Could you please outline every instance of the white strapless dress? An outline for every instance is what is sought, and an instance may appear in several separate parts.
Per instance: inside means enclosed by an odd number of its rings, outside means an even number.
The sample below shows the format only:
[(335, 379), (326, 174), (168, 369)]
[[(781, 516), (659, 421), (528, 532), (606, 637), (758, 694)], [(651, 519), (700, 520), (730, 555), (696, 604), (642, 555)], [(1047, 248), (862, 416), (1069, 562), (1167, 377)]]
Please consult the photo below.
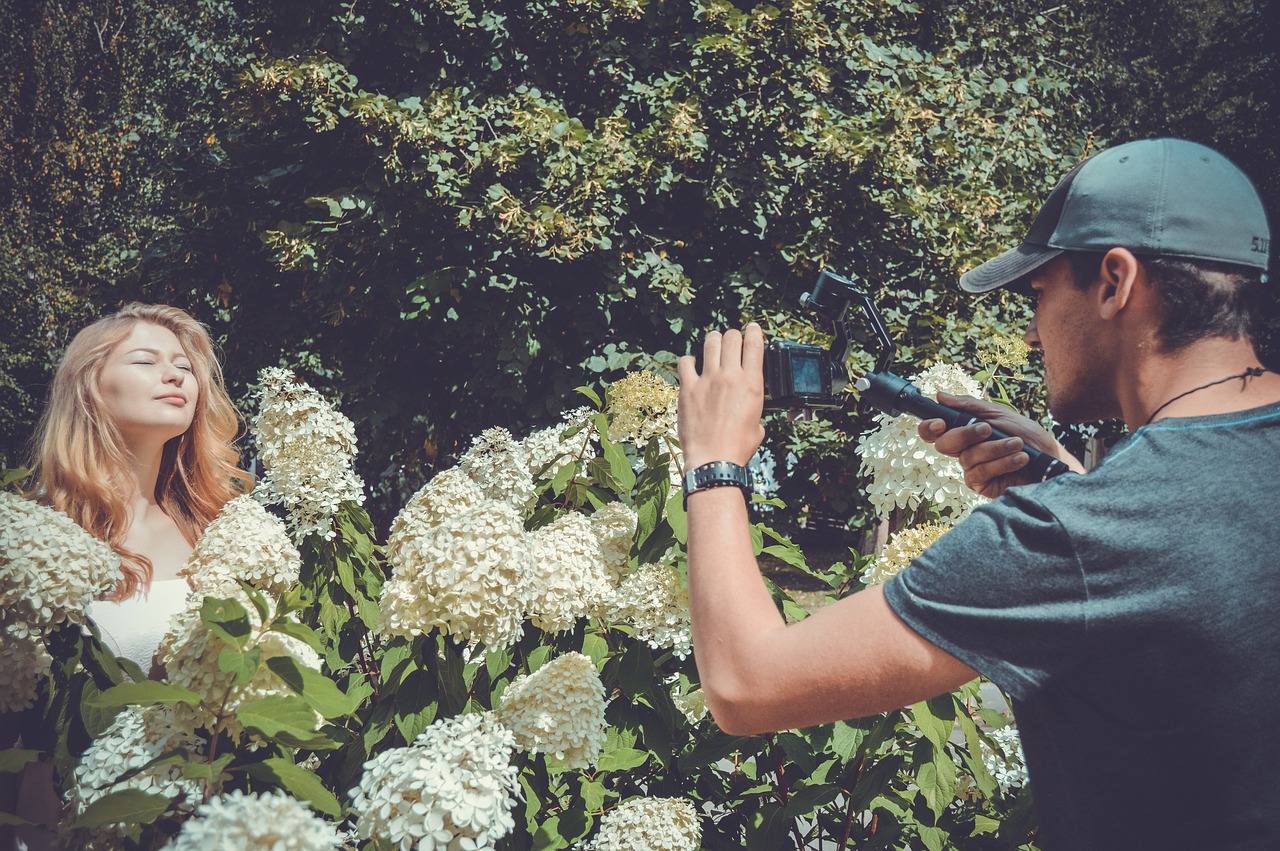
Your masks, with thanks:
[(152, 581), (149, 591), (123, 601), (92, 601), (87, 612), (101, 632), (103, 642), (118, 656), (133, 660), (146, 674), (151, 671), (155, 654), (161, 640), (167, 632), (171, 619), (185, 608), (191, 590), (186, 579)]

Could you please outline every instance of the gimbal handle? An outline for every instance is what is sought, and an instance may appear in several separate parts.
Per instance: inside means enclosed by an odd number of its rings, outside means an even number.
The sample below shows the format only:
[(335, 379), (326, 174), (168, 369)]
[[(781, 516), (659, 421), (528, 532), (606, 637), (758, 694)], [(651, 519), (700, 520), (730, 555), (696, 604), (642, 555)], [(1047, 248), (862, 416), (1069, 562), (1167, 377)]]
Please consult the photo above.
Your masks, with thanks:
[[(857, 380), (855, 386), (862, 394), (862, 398), (890, 416), (909, 413), (921, 419), (942, 419), (948, 430), (983, 421), (979, 417), (944, 405), (926, 397), (914, 384), (888, 371), (870, 373)], [(1069, 468), (1065, 463), (1028, 445), (1024, 442), (1023, 451), (1027, 453), (1030, 459), (1025, 471), (1037, 482), (1068, 472)], [(991, 429), (990, 441), (1011, 436), (988, 424)]]

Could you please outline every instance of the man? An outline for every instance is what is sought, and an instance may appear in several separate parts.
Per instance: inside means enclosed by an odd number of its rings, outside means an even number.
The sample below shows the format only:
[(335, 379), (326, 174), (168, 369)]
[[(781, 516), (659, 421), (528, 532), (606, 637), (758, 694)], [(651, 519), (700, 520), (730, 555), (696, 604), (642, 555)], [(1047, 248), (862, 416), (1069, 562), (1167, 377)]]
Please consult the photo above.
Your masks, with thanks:
[[(995, 500), (977, 510), (886, 585), (859, 592), (788, 627), (774, 607), (753, 562), (744, 492), (719, 485), (752, 456), (761, 439), (763, 337), (758, 326), (707, 335), (700, 375), (690, 357), (681, 360), (680, 432), (687, 470), (728, 462), (694, 478), (689, 495), (689, 580), (695, 654), (708, 704), (722, 729), (740, 734), (793, 728), (886, 711), (949, 691), (982, 673), (1012, 696), (1040, 817), (1042, 842), (1047, 849), (1280, 848), (1279, 738), (1266, 724), (1280, 694), (1280, 535), (1272, 493), (1280, 467), (1280, 377), (1262, 368), (1249, 335), (1251, 302), (1265, 279), (1269, 233), (1258, 194), (1240, 171), (1210, 148), (1179, 140), (1157, 138), (1111, 147), (1074, 168), (1050, 195), (1022, 244), (961, 277), (962, 288), (976, 293), (1008, 285), (1029, 289), (1038, 302), (1025, 339), (1043, 353), (1051, 411), (1063, 423), (1121, 418), (1132, 434), (1090, 473), (1041, 427), (988, 402), (945, 396), (939, 400), (978, 413), (1014, 437), (990, 443), (984, 424), (944, 432), (941, 421), (922, 422), (920, 434), (962, 461), (969, 486)], [(1040, 483), (1024, 482), (1024, 441), (1067, 462), (1075, 472)]]

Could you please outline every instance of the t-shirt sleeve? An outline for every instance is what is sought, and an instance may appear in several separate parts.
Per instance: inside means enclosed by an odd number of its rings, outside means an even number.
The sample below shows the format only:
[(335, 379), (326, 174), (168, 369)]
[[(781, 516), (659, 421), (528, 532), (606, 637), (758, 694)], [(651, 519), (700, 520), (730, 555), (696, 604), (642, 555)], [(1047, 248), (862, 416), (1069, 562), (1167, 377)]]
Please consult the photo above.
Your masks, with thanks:
[(1029, 488), (1013, 490), (976, 510), (885, 585), (885, 595), (893, 611), (918, 634), (979, 672), (1016, 699), (1030, 698), (1056, 672), (1067, 670), (1078, 662), (1086, 634), (1086, 588), (1072, 542), (1050, 510), (1029, 495)]

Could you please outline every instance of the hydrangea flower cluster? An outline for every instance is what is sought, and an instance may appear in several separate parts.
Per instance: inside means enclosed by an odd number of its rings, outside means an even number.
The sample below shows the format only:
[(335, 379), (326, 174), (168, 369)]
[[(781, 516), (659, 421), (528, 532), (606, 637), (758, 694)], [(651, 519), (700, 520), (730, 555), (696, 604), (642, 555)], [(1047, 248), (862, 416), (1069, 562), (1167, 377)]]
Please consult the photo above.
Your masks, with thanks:
[(508, 503), (518, 511), (522, 511), (532, 503), (536, 495), (528, 452), (505, 428), (495, 427), (485, 430), (473, 440), (472, 445), (459, 461), (459, 466), (480, 488), (489, 499)]
[(613, 620), (630, 624), (636, 637), (654, 648), (670, 648), (676, 657), (684, 660), (692, 651), (691, 626), (687, 588), (679, 573), (674, 567), (658, 564), (646, 564), (624, 579), (614, 595), (610, 613)]
[(985, 362), (997, 367), (1012, 369), (1025, 365), (1028, 361), (1031, 348), (1022, 336), (1014, 334), (998, 334), (988, 339), (980, 349), (979, 355)]
[(288, 523), (295, 540), (300, 541), (313, 533), (328, 539), (333, 538), (332, 519), (344, 501), (363, 503), (363, 486), (353, 469), (356, 447), (354, 424), (310, 386), (297, 381), (290, 370), (269, 367), (260, 373), (260, 408), (253, 425), (266, 475), (255, 488), (254, 495), (265, 505), (281, 504), (288, 513)]
[(989, 773), (993, 776), (1002, 792), (1027, 785), (1028, 775), (1019, 732), (1015, 727), (1010, 726), (993, 730), (988, 735), (995, 743), (998, 749), (991, 749), (984, 740), (982, 745), (983, 763)]
[(684, 798), (635, 798), (624, 803), (604, 816), (594, 839), (585, 846), (588, 851), (629, 851), (640, 848), (650, 851), (695, 851), (700, 847), (701, 835), (697, 814), (692, 804)]
[(393, 574), (383, 590), (381, 632), (390, 635), (415, 636), (437, 628), (470, 643), (480, 642), (489, 647), (508, 646), (519, 638), (531, 590), (529, 581), (536, 568), (521, 518), (509, 503), (487, 499), (437, 525), (416, 522), (414, 517), (404, 518), (388, 542), (387, 555)]
[(531, 620), (536, 626), (549, 632), (570, 630), (579, 618), (602, 614), (611, 598), (617, 578), (602, 549), (600, 535), (590, 516), (577, 512), (568, 512), (530, 534), (536, 569), (528, 612)]
[[(914, 509), (927, 502), (933, 504), (942, 515), (958, 520), (986, 500), (966, 487), (960, 461), (941, 454), (917, 435), (918, 419), (906, 413), (893, 418), (883, 413), (876, 415), (877, 429), (859, 440), (858, 451), (862, 459), (860, 473), (873, 477), (867, 492), (870, 501), (882, 517), (887, 516), (896, 508)], [(981, 396), (981, 388), (956, 365), (936, 364), (913, 376), (912, 381), (927, 396), (931, 397), (939, 391), (960, 395)]]
[(953, 527), (949, 523), (927, 522), (918, 526), (903, 528), (891, 535), (883, 551), (865, 573), (859, 578), (864, 585), (877, 585), (885, 582), (906, 567), (944, 534)]
[(591, 659), (581, 653), (571, 652), (558, 657), (529, 675), (517, 677), (505, 690), (496, 713), (498, 720), (513, 733), (518, 746), (529, 752), (552, 754), (569, 769), (585, 769), (597, 762), (605, 741), (605, 690)]
[[(120, 712), (110, 727), (94, 740), (81, 757), (67, 791), (68, 803), (77, 817), (90, 805), (106, 794), (126, 789), (136, 789), (190, 802), (198, 801), (204, 792), (202, 782), (182, 777), (181, 766), (169, 764), (144, 767), (165, 752), (184, 747), (195, 754), (204, 744), (189, 727), (178, 722), (174, 713), (166, 707), (129, 706)], [(119, 779), (130, 770), (138, 772), (125, 779)]]
[(634, 510), (620, 502), (611, 502), (597, 509), (590, 517), (598, 538), (604, 565), (609, 574), (611, 586), (616, 586), (628, 573), (630, 554), (634, 541), (638, 524), (638, 517)]
[(106, 543), (92, 536), (65, 514), (3, 490), (0, 494), (0, 608), (5, 625), (15, 625), (15, 633), (22, 631), (20, 623), (33, 633), (42, 634), (65, 622), (84, 625), (88, 603), (112, 589), (120, 577), (120, 559)]
[[(257, 611), (238, 587), (233, 591), (219, 595), (240, 601), (248, 614), (252, 630), (244, 649), (261, 650), (261, 664), (250, 680), (244, 684), (233, 685), (237, 675), (221, 670), (218, 658), (228, 645), (206, 626), (200, 615), (204, 598), (198, 595), (193, 597), (184, 611), (175, 616), (157, 651), (157, 660), (166, 670), (169, 682), (188, 688), (201, 697), (200, 707), (177, 705), (173, 711), (180, 722), (194, 728), (208, 724), (219, 710), (232, 712), (244, 703), (265, 697), (290, 695), (294, 692), (265, 665), (268, 660), (278, 657), (291, 657), (303, 666), (319, 670), (323, 664), (318, 654), (305, 642), (279, 632), (264, 630)], [(226, 728), (235, 734), (242, 730), (233, 722)]]
[(434, 722), (409, 747), (386, 750), (365, 764), (359, 786), (351, 791), (353, 811), (358, 815), (357, 833), (362, 838), (378, 837), (398, 848), (422, 851), (453, 851), (457, 849), (490, 849), (514, 828), (513, 808), (518, 790), (517, 769), (510, 764), (515, 744), (513, 733), (487, 714), (459, 716)]
[(560, 424), (533, 432), (521, 441), (530, 472), (536, 479), (551, 480), (565, 465), (598, 457), (599, 451), (596, 429), (590, 424), (595, 413), (591, 408), (582, 407), (564, 413)]
[(607, 410), (610, 416), (609, 438), (615, 442), (624, 441), (643, 447), (650, 438), (674, 435), (676, 430), (678, 389), (652, 372), (634, 371), (609, 386), (607, 394)]
[(700, 689), (695, 689), (688, 692), (683, 692), (677, 684), (672, 689), (671, 694), (672, 700), (677, 709), (682, 713), (691, 724), (699, 724), (708, 714), (704, 692)]
[(191, 586), (197, 594), (223, 596), (238, 590), (237, 579), (244, 580), (254, 587), (272, 595), (281, 594), (297, 583), (301, 566), (301, 556), (289, 537), (285, 524), (265, 510), (252, 496), (244, 495), (228, 501), (215, 519), (208, 524), (183, 569)]
[(0, 682), (6, 685), (0, 691), (0, 713), (15, 712), (28, 708), (33, 704), (40, 682), (51, 673), (52, 659), (39, 635), (28, 634), (24, 624), (14, 624), (0, 625)]
[(65, 623), (85, 625), (88, 603), (113, 589), (120, 577), (120, 558), (106, 543), (90, 535), (65, 514), (4, 490), (0, 495), (0, 680), (0, 712), (17, 711), (31, 706), (41, 681), (50, 673), (52, 661), (43, 642), (46, 635)]
[(342, 839), (333, 826), (316, 816), (301, 802), (278, 790), (256, 795), (236, 790), (203, 803), (196, 811), (195, 817), (185, 822), (179, 834), (167, 848), (173, 851), (241, 851), (245, 849), (270, 849), (274, 851), (310, 851), (341, 846)]

